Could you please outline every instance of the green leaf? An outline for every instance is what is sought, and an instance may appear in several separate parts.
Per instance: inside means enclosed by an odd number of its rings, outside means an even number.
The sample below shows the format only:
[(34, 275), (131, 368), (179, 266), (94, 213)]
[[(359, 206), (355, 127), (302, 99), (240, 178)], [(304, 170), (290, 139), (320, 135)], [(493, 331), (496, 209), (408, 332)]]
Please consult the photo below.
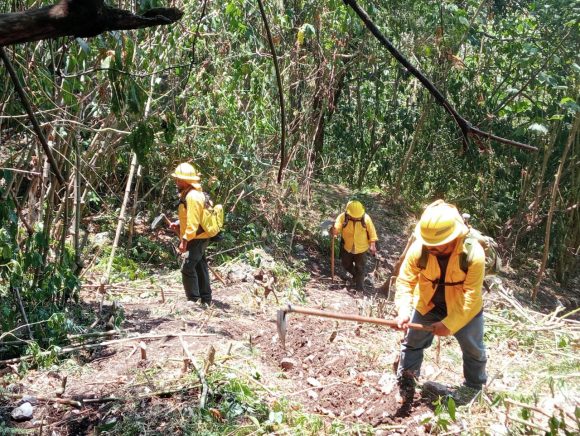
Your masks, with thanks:
[(138, 123), (137, 126), (127, 138), (127, 141), (131, 148), (137, 155), (139, 162), (143, 163), (154, 142), (154, 131), (147, 119)]
[(453, 397), (450, 396), (448, 399), (447, 405), (449, 414), (452, 420), (455, 421), (456, 419), (456, 404), (453, 398)]

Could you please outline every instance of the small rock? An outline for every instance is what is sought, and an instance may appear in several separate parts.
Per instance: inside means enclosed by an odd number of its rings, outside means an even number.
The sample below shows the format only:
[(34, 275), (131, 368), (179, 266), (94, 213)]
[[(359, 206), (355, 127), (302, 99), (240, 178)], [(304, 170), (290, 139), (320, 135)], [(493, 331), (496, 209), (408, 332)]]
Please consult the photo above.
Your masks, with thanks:
[(435, 396), (445, 396), (451, 394), (451, 390), (447, 386), (440, 383), (435, 382), (431, 381), (428, 381), (423, 384), (422, 389), (423, 392), (429, 393)]
[(499, 436), (502, 435), (508, 435), (509, 431), (506, 427), (506, 426), (502, 424), (496, 423), (497, 424), (492, 424), (489, 429), (491, 433)]
[(386, 373), (381, 376), (381, 377), (378, 382), (380, 389), (383, 394), (390, 394), (394, 389), (397, 384), (396, 376), (394, 374)]
[(308, 377), (310, 378), (307, 378), (307, 383), (314, 387), (321, 387), (321, 383), (316, 379), (312, 377)]
[(21, 405), (13, 410), (11, 414), (13, 420), (18, 422), (29, 421), (33, 416), (33, 407), (30, 403), (26, 402)]
[(288, 358), (283, 358), (280, 362), (280, 366), (285, 370), (290, 370), (294, 368), (298, 365), (298, 362), (294, 359), (287, 357)]
[(320, 407), (318, 408), (319, 412), (332, 418), (336, 418), (336, 416), (332, 411), (328, 409), (323, 407)]
[(361, 408), (356, 409), (353, 413), (354, 416), (359, 417), (364, 413), (365, 409), (361, 407)]
[(309, 390), (307, 393), (308, 397), (314, 400), (317, 400), (318, 398), (318, 393), (312, 390)]
[(111, 240), (108, 232), (102, 232), (94, 235), (92, 239), (93, 239), (93, 243), (95, 246), (102, 247), (112, 242)]
[(24, 395), (18, 405), (21, 405), (27, 402), (34, 406), (38, 404), (38, 401), (36, 397), (28, 395)]

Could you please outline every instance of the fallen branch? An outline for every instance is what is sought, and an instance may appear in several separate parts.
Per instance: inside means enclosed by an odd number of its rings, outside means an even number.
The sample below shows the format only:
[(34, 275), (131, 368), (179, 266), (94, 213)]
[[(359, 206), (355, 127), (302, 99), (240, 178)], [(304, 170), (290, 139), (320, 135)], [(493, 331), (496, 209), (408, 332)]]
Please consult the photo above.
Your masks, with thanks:
[(170, 338), (183, 336), (194, 337), (206, 337), (215, 336), (215, 334), (195, 334), (184, 333), (180, 334), (150, 335), (145, 335), (106, 341), (100, 343), (80, 345), (82, 346), (66, 347), (56, 351), (46, 351), (33, 355), (22, 356), (18, 358), (9, 359), (0, 361), (0, 367), (12, 364), (31, 360), (35, 358), (47, 356), (55, 354), (60, 356), (61, 355), (77, 351), (102, 347), (127, 342), (148, 339), (153, 339)]
[(550, 418), (554, 415), (538, 407), (528, 404), (522, 403), (505, 397), (504, 402), (520, 407), (535, 411), (546, 416)]
[(34, 130), (38, 138), (50, 164), (51, 169), (54, 173), (61, 185), (65, 184), (64, 178), (60, 172), (59, 167), (53, 155), (49, 145), (37, 120), (25, 92), (11, 63), (3, 47), (1, 35), (5, 29), (2, 23), (2, 15), (0, 15), (0, 57), (3, 61), (23, 106), (32, 124)]
[(67, 399), (55, 397), (50, 397), (30, 395), (17, 394), (0, 392), (0, 397), (22, 400), (27, 397), (41, 402), (56, 403), (68, 405), (79, 408), (85, 405), (93, 404), (97, 404), (109, 402), (126, 402), (133, 401), (137, 399), (143, 399), (160, 396), (168, 395), (200, 387), (197, 385), (192, 386), (182, 386), (178, 388), (135, 395), (128, 397), (114, 397), (88, 398)]
[(506, 417), (510, 420), (523, 425), (540, 430), (546, 433), (550, 433), (550, 429), (531, 422), (527, 421), (509, 415)]
[(377, 39), (395, 58), (402, 65), (414, 76), (418, 79), (427, 90), (433, 95), (436, 100), (452, 117), (462, 131), (463, 137), (464, 151), (468, 146), (470, 136), (482, 137), (530, 151), (537, 151), (537, 147), (500, 137), (484, 131), (474, 126), (467, 120), (461, 116), (441, 93), (432, 82), (428, 79), (403, 56), (381, 32), (368, 15), (356, 2), (356, 0), (342, 0), (346, 5), (350, 6), (361, 19), (365, 25)]
[(67, 336), (68, 339), (71, 340), (79, 339), (82, 340), (90, 338), (119, 335), (122, 332), (115, 330), (108, 330), (110, 331), (100, 332), (95, 332), (82, 334), (68, 335)]
[[(38, 401), (45, 402), (56, 403), (68, 405), (79, 408), (82, 407), (81, 401), (70, 399), (61, 398), (55, 397), (33, 396), (27, 396), (30, 398)], [(11, 398), (26, 399), (22, 394), (14, 394), (10, 393), (0, 392), (0, 397)]]
[(29, 42), (65, 36), (84, 37), (93, 37), (107, 31), (137, 29), (155, 26), (171, 24), (181, 19), (183, 12), (175, 8), (153, 8), (140, 15), (136, 15), (126, 10), (111, 7), (105, 4), (103, 0), (61, 0), (58, 4), (14, 13), (0, 14), (0, 46)]

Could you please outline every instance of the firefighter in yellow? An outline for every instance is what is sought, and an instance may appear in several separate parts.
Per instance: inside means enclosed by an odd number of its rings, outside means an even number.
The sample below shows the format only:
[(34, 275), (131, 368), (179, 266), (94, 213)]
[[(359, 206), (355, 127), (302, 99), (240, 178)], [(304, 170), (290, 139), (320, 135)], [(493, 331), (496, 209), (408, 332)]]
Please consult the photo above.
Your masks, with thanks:
[(346, 271), (352, 274), (356, 291), (364, 291), (364, 286), (363, 286), (365, 275), (366, 252), (369, 251), (374, 256), (376, 253), (376, 243), (378, 239), (375, 227), (372, 220), (365, 210), (361, 202), (355, 200), (348, 202), (346, 210), (336, 218), (335, 223), (331, 230), (332, 235), (335, 236), (342, 234), (342, 240), (340, 248), (340, 257), (342, 265)]
[(169, 226), (174, 230), (179, 230), (180, 242), (178, 249), (180, 253), (187, 253), (181, 270), (184, 289), (188, 300), (209, 305), (212, 299), (208, 267), (205, 253), (209, 240), (201, 225), (206, 199), (201, 186), (201, 180), (195, 168), (189, 162), (178, 165), (173, 174), (179, 193), (178, 219)]
[[(401, 391), (405, 395), (414, 388), (414, 379), (419, 376), (424, 350), (430, 346), (434, 336), (455, 336), (461, 348), (463, 360), (464, 385), (479, 390), (486, 382), (486, 351), (484, 343), (484, 325), (482, 295), (482, 287), (484, 278), (485, 254), (481, 245), (477, 243), (473, 245), (469, 263), (465, 272), (461, 266), (461, 257), (466, 255), (465, 238), (469, 231), (456, 207), (441, 200), (437, 200), (425, 209), (415, 230), (415, 241), (407, 252), (396, 283), (395, 303), (398, 314), (396, 320), (399, 327), (407, 332), (401, 348), (401, 356), (397, 374)], [(433, 326), (433, 332), (409, 329), (410, 322)]]

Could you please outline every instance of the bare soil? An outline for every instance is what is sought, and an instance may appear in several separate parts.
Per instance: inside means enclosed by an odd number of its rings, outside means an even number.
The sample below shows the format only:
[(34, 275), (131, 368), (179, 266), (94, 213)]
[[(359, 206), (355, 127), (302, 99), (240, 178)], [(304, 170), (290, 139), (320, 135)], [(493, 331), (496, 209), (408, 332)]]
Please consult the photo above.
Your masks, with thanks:
[[(201, 391), (197, 377), (189, 367), (184, 370), (184, 351), (177, 334), (201, 336), (183, 336), (187, 346), (199, 362), (206, 362), (212, 346), (215, 350), (214, 362), (206, 371), (232, 371), (260, 391), (269, 403), (285, 399), (300, 404), (305, 412), (320, 415), (330, 422), (336, 419), (347, 422), (371, 424), (378, 433), (401, 434), (421, 434), (426, 431), (420, 422), (421, 416), (433, 409), (432, 399), (418, 391), (405, 402), (398, 392), (393, 371), (403, 333), (371, 325), (341, 322), (293, 314), (288, 315), (286, 347), (282, 347), (276, 330), (276, 312), (282, 303), (283, 288), (267, 293), (262, 280), (228, 280), (226, 287), (214, 279), (213, 284), (214, 306), (207, 308), (188, 304), (181, 288), (179, 272), (160, 272), (154, 285), (147, 281), (137, 282), (111, 292), (105, 306), (111, 311), (111, 299), (118, 299), (125, 317), (120, 328), (133, 334), (174, 335), (158, 339), (144, 339), (147, 359), (142, 359), (140, 341), (127, 341), (75, 354), (53, 368), (30, 370), (23, 379), (14, 378), (3, 387), (15, 394), (14, 400), (0, 402), (0, 420), (15, 428), (43, 428), (48, 434), (61, 435), (93, 434), (96, 427), (120, 420), (127, 411), (114, 399), (139, 400), (133, 405), (135, 416), (160, 416), (198, 406)], [(388, 273), (388, 264), (394, 264), (406, 242), (403, 231), (407, 224), (405, 219), (384, 215), (374, 218), (383, 241), (380, 246), (382, 263), (367, 262), (374, 283), (368, 283), (365, 293), (353, 293), (339, 277), (334, 284), (329, 279), (328, 262), (307, 239), (295, 241), (305, 247), (296, 256), (304, 261), (311, 278), (305, 289), (307, 306), (364, 315), (393, 317), (392, 304), (379, 289)], [(66, 381), (65, 399), (95, 399), (95, 403), (76, 407), (51, 401), (37, 401), (32, 421), (17, 423), (10, 419), (10, 414), (22, 395), (55, 399), (65, 377)], [(424, 374), (431, 379), (454, 385), (461, 384), (462, 374), (456, 358), (438, 358), (434, 347), (425, 355)], [(99, 296), (88, 279), (82, 293), (82, 301), (97, 313)], [(150, 434), (163, 433), (163, 420), (155, 421), (151, 418)], [(453, 354), (453, 339), (444, 339), (442, 355)], [(226, 265), (217, 270), (226, 280), (237, 265)], [(282, 359), (292, 359), (283, 368)]]

